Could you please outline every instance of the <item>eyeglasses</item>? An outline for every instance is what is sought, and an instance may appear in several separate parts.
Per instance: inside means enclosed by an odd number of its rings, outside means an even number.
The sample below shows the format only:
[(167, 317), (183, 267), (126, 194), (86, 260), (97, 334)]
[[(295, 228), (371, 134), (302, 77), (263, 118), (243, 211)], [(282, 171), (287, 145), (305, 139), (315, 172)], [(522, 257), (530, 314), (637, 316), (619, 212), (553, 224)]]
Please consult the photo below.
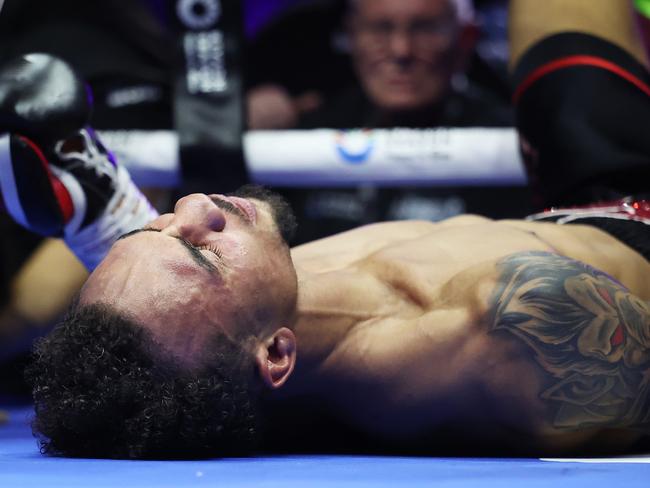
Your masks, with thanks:
[(353, 32), (357, 33), (358, 39), (369, 47), (385, 48), (397, 34), (405, 36), (418, 48), (431, 49), (438, 47), (443, 43), (447, 43), (456, 32), (458, 27), (457, 23), (448, 19), (441, 20), (437, 19), (423, 19), (414, 21), (406, 25), (398, 25), (390, 20), (368, 21), (358, 20), (352, 24)]

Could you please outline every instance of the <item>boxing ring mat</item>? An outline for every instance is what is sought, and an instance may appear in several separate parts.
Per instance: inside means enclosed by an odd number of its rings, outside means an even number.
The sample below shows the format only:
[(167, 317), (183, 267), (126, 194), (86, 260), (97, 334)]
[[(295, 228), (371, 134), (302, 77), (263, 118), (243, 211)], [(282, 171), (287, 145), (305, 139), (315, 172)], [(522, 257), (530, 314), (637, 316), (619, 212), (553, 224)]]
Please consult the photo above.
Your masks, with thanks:
[(265, 488), (371, 487), (375, 488), (418, 487), (562, 487), (566, 486), (595, 488), (617, 486), (647, 488), (650, 484), (650, 456), (646, 457), (587, 460), (568, 460), (402, 457), (330, 455), (269, 456), (252, 458), (187, 461), (135, 461), (49, 458), (41, 455), (28, 426), (32, 407), (21, 407), (9, 409), (9, 422), (0, 426), (0, 487), (7, 488), (104, 488), (123, 488), (246, 487)]

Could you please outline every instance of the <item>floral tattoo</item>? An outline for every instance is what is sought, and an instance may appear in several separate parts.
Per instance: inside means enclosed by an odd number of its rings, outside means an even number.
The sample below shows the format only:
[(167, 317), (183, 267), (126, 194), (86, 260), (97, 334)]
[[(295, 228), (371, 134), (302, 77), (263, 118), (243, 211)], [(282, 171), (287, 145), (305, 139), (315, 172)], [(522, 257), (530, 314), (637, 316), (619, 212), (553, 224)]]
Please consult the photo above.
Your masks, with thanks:
[(535, 360), (548, 375), (547, 385), (540, 395), (541, 399), (551, 404), (554, 412), (553, 423), (557, 428), (572, 429), (595, 426), (606, 427), (629, 427), (650, 431), (650, 305), (635, 296), (613, 278), (578, 261), (547, 252), (527, 252), (508, 256), (499, 262), (500, 283), (491, 299), (490, 331), (506, 331), (527, 344), (533, 351)]

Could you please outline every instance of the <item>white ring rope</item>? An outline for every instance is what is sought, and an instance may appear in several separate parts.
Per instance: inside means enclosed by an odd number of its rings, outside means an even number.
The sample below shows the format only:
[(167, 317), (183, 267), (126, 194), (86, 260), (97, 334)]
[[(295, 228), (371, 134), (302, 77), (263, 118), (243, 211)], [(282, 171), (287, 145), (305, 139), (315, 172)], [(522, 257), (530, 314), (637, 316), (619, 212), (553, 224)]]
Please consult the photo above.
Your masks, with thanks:
[[(463, 186), (526, 185), (525, 173), (520, 158), (516, 131), (511, 128), (438, 128), (434, 129), (386, 129), (341, 131), (328, 129), (276, 131), (249, 131), (244, 136), (244, 150), (246, 162), (252, 178), (257, 183), (289, 187), (312, 186), (351, 186), (368, 183), (384, 186), (404, 185), (435, 186)], [(174, 131), (100, 131), (100, 135), (106, 145), (127, 168), (138, 185), (145, 186), (173, 187), (180, 183), (181, 175), (178, 153), (178, 139)]]

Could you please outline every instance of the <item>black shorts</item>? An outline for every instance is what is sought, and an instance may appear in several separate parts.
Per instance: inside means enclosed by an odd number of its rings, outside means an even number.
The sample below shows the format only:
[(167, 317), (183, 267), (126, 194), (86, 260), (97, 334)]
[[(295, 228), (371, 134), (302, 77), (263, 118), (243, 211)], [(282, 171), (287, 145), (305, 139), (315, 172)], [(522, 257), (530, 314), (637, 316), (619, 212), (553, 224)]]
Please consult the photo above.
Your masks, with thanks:
[(642, 222), (630, 220), (592, 217), (587, 219), (583, 222), (576, 221), (575, 223), (581, 223), (602, 229), (641, 254), (650, 262), (650, 225)]
[(535, 45), (523, 56), (514, 73), (516, 122), (530, 181), (538, 198), (537, 207), (577, 205), (602, 200), (612, 200), (628, 195), (644, 196), (650, 193), (650, 75), (646, 68), (624, 50), (602, 39), (581, 33), (561, 33), (547, 38)]
[(616, 216), (578, 216), (583, 213), (581, 210), (576, 210), (576, 218), (572, 219), (566, 216), (573, 217), (564, 210), (560, 215), (556, 214), (550, 213), (542, 218), (537, 217), (533, 220), (541, 222), (555, 222), (565, 225), (589, 225), (603, 230), (642, 255), (650, 262), (650, 223), (629, 218), (622, 215)]

